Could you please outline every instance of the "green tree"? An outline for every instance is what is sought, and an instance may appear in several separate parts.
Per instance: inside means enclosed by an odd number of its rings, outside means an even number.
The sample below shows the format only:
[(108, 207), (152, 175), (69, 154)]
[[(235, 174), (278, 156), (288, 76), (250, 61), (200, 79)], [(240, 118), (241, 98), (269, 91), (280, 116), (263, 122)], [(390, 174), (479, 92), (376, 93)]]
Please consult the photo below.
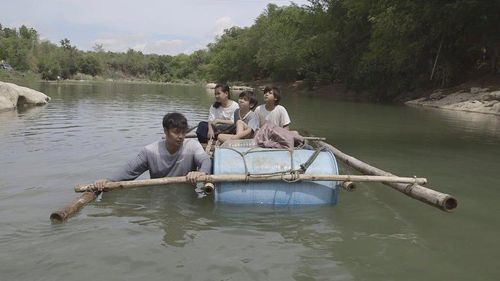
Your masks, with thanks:
[(264, 12), (258, 17), (254, 26), (254, 37), (257, 41), (259, 48), (255, 56), (255, 60), (258, 66), (271, 76), (275, 80), (295, 80), (300, 74), (300, 70), (306, 65), (305, 56), (305, 44), (311, 36), (310, 30), (306, 20), (307, 15), (304, 9), (295, 5), (280, 7), (273, 4), (269, 4)]
[(238, 81), (252, 79), (254, 73), (257, 65), (253, 59), (254, 55), (252, 51), (252, 44), (249, 32), (247, 28), (232, 27), (232, 28), (225, 30), (224, 34), (216, 40), (215, 44), (209, 44), (207, 58), (208, 63), (204, 69), (207, 73), (209, 79), (219, 81)]
[(79, 57), (77, 65), (78, 65), (78, 71), (82, 73), (87, 74), (94, 76), (101, 74), (103, 70), (103, 67), (101, 63), (96, 56), (92, 53), (88, 53)]
[(77, 63), (80, 55), (76, 47), (72, 46), (70, 40), (66, 38), (60, 41), (61, 47), (58, 51), (59, 55), (60, 76), (64, 79), (70, 79), (73, 75), (77, 73), (78, 69)]
[(37, 71), (41, 74), (42, 79), (49, 80), (56, 80), (60, 76), (61, 68), (59, 62), (58, 55), (59, 57), (59, 51), (57, 46), (47, 41), (43, 41), (39, 44), (38, 49), (38, 55), (37, 53), (38, 58)]

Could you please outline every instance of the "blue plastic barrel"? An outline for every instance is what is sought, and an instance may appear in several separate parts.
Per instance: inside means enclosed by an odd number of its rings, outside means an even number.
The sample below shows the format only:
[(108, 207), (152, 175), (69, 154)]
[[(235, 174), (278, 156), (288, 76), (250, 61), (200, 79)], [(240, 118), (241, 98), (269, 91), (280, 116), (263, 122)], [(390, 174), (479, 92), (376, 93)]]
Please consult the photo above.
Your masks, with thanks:
[[(290, 183), (282, 181), (270, 181), (266, 182), (240, 182), (218, 183), (215, 190), (214, 199), (216, 203), (233, 204), (260, 204), (285, 206), (290, 205), (307, 205), (336, 204), (338, 191), (337, 182), (333, 181), (302, 181)], [(253, 148), (245, 147), (220, 147), (215, 149), (214, 156), (214, 174), (238, 174), (243, 175), (249, 173), (253, 175), (279, 173), (290, 171), (290, 169), (299, 169), (301, 165), (309, 160), (314, 151), (302, 149), (297, 149), (292, 152), (282, 149)], [(338, 167), (334, 155), (326, 151), (321, 151), (304, 174), (338, 174)]]

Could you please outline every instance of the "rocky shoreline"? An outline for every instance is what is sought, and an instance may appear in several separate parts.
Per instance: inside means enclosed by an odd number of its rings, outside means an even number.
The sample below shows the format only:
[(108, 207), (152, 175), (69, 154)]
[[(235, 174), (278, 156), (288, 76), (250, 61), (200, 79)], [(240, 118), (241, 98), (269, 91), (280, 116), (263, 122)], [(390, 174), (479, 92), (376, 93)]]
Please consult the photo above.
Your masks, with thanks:
[(489, 88), (471, 87), (470, 90), (466, 90), (462, 89), (457, 91), (435, 90), (432, 94), (427, 97), (423, 97), (405, 102), (406, 105), (413, 106), (422, 106), (450, 110), (490, 114), (500, 116), (500, 91), (496, 90), (490, 90)]

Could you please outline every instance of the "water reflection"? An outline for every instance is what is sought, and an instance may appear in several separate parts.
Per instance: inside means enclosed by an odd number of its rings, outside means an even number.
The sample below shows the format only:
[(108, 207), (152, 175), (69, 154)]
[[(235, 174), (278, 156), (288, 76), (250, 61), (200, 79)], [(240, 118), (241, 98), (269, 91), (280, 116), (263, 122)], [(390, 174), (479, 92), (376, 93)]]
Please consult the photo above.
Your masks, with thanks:
[(450, 126), (456, 127), (464, 130), (469, 133), (486, 134), (491, 136), (500, 137), (500, 116), (485, 114), (469, 112), (465, 112), (449, 110), (439, 110), (435, 109), (435, 115), (439, 118), (450, 124)]
[[(331, 280), (331, 276), (344, 276), (334, 280), (352, 280), (352, 276), (330, 249), (337, 243), (342, 243), (345, 239), (334, 223), (334, 213), (331, 206), (291, 208), (276, 208), (269, 206), (246, 206), (214, 205), (211, 197), (198, 199), (192, 187), (187, 185), (165, 187), (157, 187), (127, 190), (106, 193), (101, 201), (93, 205), (103, 210), (90, 217), (112, 217), (126, 220), (133, 224), (154, 226), (163, 231), (162, 245), (168, 248), (181, 248), (183, 252), (189, 253), (194, 246), (203, 263), (198, 270), (214, 273), (214, 277), (226, 275), (231, 272), (246, 272), (252, 276), (251, 280), (261, 280), (273, 276), (280, 279), (306, 278), (312, 274), (320, 280)], [(280, 271), (276, 273), (268, 268), (279, 268), (284, 267), (289, 268), (289, 272)]]
[[(384, 208), (372, 209), (364, 203), (346, 201), (341, 208), (325, 206), (286, 208), (267, 206), (238, 206), (213, 203), (211, 197), (198, 199), (191, 186), (184, 185), (167, 187), (158, 187), (128, 190), (106, 193), (102, 201), (95, 204), (103, 210), (91, 216), (125, 219), (132, 224), (156, 226), (164, 232), (161, 244), (168, 248), (181, 248), (182, 252), (197, 255), (191, 249), (196, 248), (204, 264), (200, 269), (215, 272), (221, 276), (233, 271), (249, 271), (256, 276), (255, 281), (272, 277), (272, 272), (255, 270), (260, 266), (290, 268), (290, 272), (280, 274), (278, 279), (299, 279), (314, 276), (319, 280), (355, 280), (356, 273), (351, 272), (359, 263), (372, 262), (385, 253), (396, 251), (400, 248), (410, 248), (421, 243), (412, 226), (403, 219), (399, 218), (400, 223), (389, 226), (382, 223), (385, 217), (401, 217), (396, 211), (379, 199), (375, 200)], [(363, 247), (369, 248), (362, 257), (352, 255), (352, 251), (357, 251)], [(410, 255), (418, 257), (425, 253), (417, 251)], [(225, 260), (229, 261), (224, 267), (220, 264)], [(379, 262), (388, 261), (387, 256)], [(361, 201), (368, 199), (357, 197)]]
[(131, 223), (137, 223), (143, 225), (154, 225), (160, 228), (164, 232), (163, 243), (170, 246), (180, 247), (188, 243), (189, 238), (186, 234), (191, 230), (196, 229), (197, 231), (208, 230), (213, 227), (212, 222), (207, 215), (211, 213), (213, 206), (210, 198), (204, 198), (198, 199), (193, 187), (186, 185), (175, 186), (142, 188), (104, 193), (101, 201), (95, 204), (96, 207), (103, 208), (104, 212), (91, 215), (98, 217), (104, 217), (108, 216), (129, 218)]

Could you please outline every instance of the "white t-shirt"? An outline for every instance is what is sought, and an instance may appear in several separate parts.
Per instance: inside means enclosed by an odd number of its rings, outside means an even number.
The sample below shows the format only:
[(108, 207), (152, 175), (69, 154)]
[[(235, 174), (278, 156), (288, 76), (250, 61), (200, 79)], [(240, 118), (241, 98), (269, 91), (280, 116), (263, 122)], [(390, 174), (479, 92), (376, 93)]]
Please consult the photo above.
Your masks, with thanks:
[(280, 127), (283, 127), (290, 124), (292, 122), (291, 121), (288, 114), (286, 110), (283, 106), (279, 105), (276, 105), (274, 109), (271, 111), (267, 111), (265, 107), (265, 104), (259, 106), (255, 109), (255, 113), (259, 116), (260, 124), (261, 128), (264, 124), (264, 123), (269, 122), (274, 124)]
[(227, 107), (223, 107), (222, 105), (217, 108), (214, 108), (213, 105), (210, 107), (208, 121), (212, 121), (217, 119), (226, 120), (230, 120), (234, 122), (234, 114), (235, 110), (239, 108), (239, 104), (232, 100), (228, 100), (228, 105)]

